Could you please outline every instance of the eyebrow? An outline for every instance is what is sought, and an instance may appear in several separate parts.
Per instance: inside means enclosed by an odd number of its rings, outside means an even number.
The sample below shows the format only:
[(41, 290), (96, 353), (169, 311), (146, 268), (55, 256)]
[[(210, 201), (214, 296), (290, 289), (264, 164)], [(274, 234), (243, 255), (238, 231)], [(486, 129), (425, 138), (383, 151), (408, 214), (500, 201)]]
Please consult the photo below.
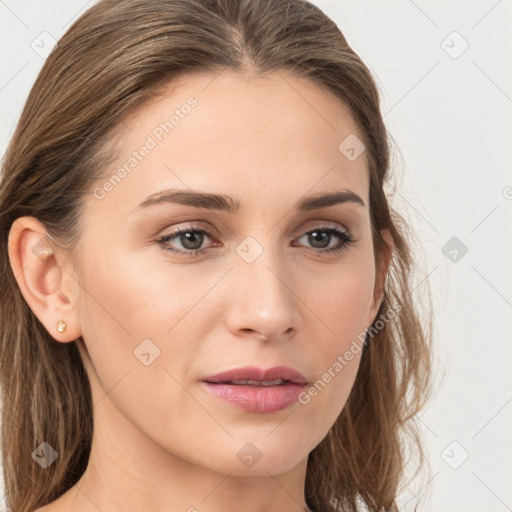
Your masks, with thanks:
[[(240, 202), (227, 195), (215, 194), (192, 190), (170, 189), (166, 189), (150, 195), (132, 211), (137, 211), (151, 205), (162, 203), (174, 203), (203, 209), (223, 211), (234, 214), (240, 209)], [(335, 192), (326, 194), (318, 194), (300, 199), (295, 205), (295, 209), (300, 212), (305, 212), (344, 203), (355, 203), (365, 207), (367, 206), (361, 197), (349, 190)]]

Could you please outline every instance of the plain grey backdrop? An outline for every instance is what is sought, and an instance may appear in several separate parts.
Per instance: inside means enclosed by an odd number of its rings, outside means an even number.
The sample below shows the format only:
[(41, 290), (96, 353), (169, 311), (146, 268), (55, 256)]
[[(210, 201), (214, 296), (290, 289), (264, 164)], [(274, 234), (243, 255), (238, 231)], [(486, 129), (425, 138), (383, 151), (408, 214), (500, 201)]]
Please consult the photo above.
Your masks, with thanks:
[[(383, 117), (400, 151), (394, 159), (398, 189), (391, 204), (408, 217), (423, 243), (424, 268), (417, 270), (415, 292), (418, 301), (422, 301), (422, 288), (428, 279), (434, 293), (435, 317), (435, 344), (439, 384), (435, 396), (420, 418), (430, 462), (430, 473), (400, 495), (401, 511), (411, 511), (416, 495), (423, 497), (418, 512), (504, 512), (512, 509), (512, 388), (511, 384), (512, 252), (512, 69), (509, 64), (512, 51), (512, 0), (439, 1), (414, 0), (313, 0), (340, 28), (351, 45), (373, 72), (381, 91)], [(4, 153), (25, 100), (49, 50), (80, 14), (96, 2), (83, 0), (54, 0), (42, 2), (23, 0), (0, 0), (0, 156)]]

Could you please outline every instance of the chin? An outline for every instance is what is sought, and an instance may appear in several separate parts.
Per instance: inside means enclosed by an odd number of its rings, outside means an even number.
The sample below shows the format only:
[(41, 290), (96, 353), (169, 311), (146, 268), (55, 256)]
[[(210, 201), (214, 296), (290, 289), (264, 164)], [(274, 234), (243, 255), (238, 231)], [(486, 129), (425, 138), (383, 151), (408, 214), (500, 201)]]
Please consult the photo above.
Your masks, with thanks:
[(265, 429), (264, 433), (259, 432), (253, 436), (247, 435), (230, 440), (221, 450), (211, 454), (208, 466), (218, 472), (225, 474), (229, 473), (234, 476), (244, 477), (259, 476), (266, 477), (270, 474), (277, 475), (285, 473), (291, 470), (307, 458), (314, 445), (310, 446), (312, 435), (302, 432), (295, 438), (283, 435), (278, 435), (275, 431), (271, 433), (271, 429)]

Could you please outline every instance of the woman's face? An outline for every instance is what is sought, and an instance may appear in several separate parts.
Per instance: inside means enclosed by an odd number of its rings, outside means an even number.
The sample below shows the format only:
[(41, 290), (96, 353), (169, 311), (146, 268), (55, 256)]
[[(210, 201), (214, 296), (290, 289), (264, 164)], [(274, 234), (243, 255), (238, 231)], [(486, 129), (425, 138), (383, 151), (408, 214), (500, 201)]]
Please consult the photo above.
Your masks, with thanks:
[[(234, 475), (280, 473), (297, 466), (326, 435), (347, 400), (359, 366), (362, 334), (374, 320), (381, 298), (375, 289), (377, 275), (371, 237), (367, 159), (356, 137), (362, 138), (348, 110), (330, 93), (281, 71), (264, 77), (243, 77), (226, 71), (217, 76), (189, 76), (171, 88), (167, 96), (143, 107), (125, 126), (120, 138), (120, 157), (86, 199), (83, 232), (73, 272), (81, 285), (77, 291), (77, 313), (86, 350), (81, 349), (93, 387), (96, 425), (131, 442), (150, 443), (155, 453), (176, 456), (193, 464)], [(280, 366), (296, 370), (308, 384), (302, 385), (289, 373), (241, 373), (213, 378), (216, 374), (250, 366), (262, 370)], [(338, 200), (324, 201), (321, 208), (310, 199), (339, 193)], [(244, 376), (254, 382), (243, 384)]]

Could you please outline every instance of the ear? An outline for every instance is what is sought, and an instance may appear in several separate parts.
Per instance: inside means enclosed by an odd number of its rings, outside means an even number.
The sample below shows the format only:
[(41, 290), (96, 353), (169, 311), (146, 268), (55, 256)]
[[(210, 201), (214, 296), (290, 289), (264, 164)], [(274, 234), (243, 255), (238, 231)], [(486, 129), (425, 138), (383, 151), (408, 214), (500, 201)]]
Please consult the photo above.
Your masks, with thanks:
[[(68, 342), (79, 338), (82, 334), (77, 315), (77, 307), (79, 286), (69, 268), (69, 260), (64, 249), (58, 246), (48, 233), (44, 225), (34, 217), (24, 216), (15, 220), (10, 230), (8, 240), (8, 252), (11, 266), (22, 295), (31, 309), (53, 338), (60, 342)], [(67, 325), (66, 330), (60, 334), (57, 329), (58, 320), (64, 320)]]
[(388, 230), (382, 230), (381, 235), (385, 242), (385, 246), (381, 253), (377, 263), (373, 300), (368, 327), (372, 324), (378, 313), (384, 297), (384, 288), (393, 252), (394, 245), (392, 237)]

